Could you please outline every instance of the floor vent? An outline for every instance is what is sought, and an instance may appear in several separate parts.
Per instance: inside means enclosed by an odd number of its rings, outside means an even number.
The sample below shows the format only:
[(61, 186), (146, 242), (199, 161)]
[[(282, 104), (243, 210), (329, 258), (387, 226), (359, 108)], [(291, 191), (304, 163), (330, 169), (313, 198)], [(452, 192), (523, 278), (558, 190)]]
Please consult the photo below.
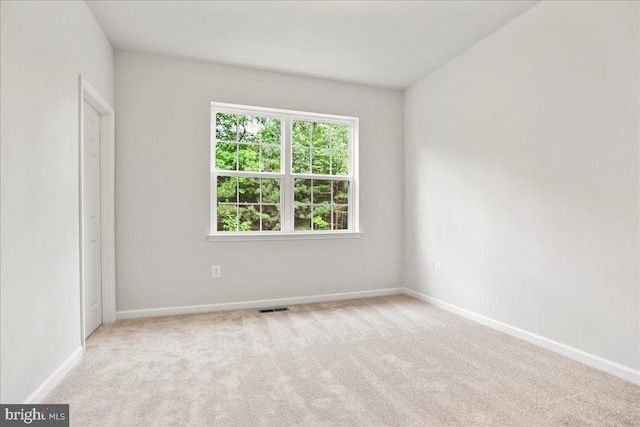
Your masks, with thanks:
[(282, 307), (273, 307), (258, 309), (258, 312), (261, 313), (267, 313), (278, 312), (287, 311), (290, 309), (289, 308), (285, 306), (280, 306)]

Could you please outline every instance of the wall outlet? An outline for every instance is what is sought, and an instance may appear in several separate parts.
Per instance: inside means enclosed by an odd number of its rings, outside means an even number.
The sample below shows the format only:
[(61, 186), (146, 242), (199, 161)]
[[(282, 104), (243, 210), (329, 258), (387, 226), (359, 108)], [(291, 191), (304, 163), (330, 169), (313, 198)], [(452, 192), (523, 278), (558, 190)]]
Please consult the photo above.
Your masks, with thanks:
[(213, 266), (212, 267), (212, 277), (220, 277), (221, 275), (221, 268), (219, 265), (215, 265)]
[(440, 274), (441, 272), (441, 264), (439, 263), (435, 263), (435, 270), (437, 274)]

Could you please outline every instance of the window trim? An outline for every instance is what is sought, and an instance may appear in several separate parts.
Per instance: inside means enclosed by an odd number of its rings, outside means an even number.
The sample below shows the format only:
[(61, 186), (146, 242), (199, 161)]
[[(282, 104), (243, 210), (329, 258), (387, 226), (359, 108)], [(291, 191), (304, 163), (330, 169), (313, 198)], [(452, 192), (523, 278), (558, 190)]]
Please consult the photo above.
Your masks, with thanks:
[[(354, 117), (235, 104), (211, 102), (210, 121), (210, 226), (207, 241), (272, 240), (328, 239), (335, 238), (358, 238), (362, 236), (360, 229), (359, 216), (359, 118)], [(249, 115), (281, 119), (281, 159), (280, 172), (230, 171), (217, 171), (215, 167), (216, 141), (216, 115), (219, 111), (226, 114)], [(217, 231), (217, 176), (237, 176), (245, 174), (256, 177), (281, 178), (281, 231), (251, 231), (235, 232)], [(322, 175), (292, 173), (292, 140), (290, 132), (294, 120), (317, 122), (345, 125), (349, 126), (349, 175)], [(325, 230), (293, 231), (293, 225), (295, 204), (293, 199), (292, 180), (297, 178), (308, 179), (325, 179), (338, 180), (342, 179), (350, 181), (349, 190), (349, 225), (347, 230)]]
[(361, 232), (343, 231), (328, 231), (321, 231), (276, 232), (219, 232), (213, 235), (209, 234), (206, 239), (209, 241), (262, 241), (307, 240), (338, 239), (353, 239), (360, 238), (365, 234)]

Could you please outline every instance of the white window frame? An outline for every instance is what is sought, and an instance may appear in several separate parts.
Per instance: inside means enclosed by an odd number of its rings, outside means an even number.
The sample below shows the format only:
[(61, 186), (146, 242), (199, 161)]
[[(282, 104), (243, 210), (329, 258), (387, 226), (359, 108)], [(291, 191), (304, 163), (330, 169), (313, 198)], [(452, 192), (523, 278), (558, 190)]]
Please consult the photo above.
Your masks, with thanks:
[[(208, 235), (208, 241), (267, 240), (287, 240), (341, 238), (357, 238), (362, 236), (359, 223), (359, 177), (358, 160), (359, 118), (353, 117), (305, 112), (225, 103), (211, 102), (210, 157), (210, 231)], [(216, 159), (216, 113), (243, 115), (276, 118), (281, 120), (281, 164), (279, 173), (271, 172), (220, 171), (215, 169)], [(282, 182), (280, 194), (281, 231), (245, 231), (239, 232), (217, 231), (217, 176), (244, 176), (268, 178), (279, 178)], [(349, 175), (331, 175), (301, 174), (292, 172), (292, 144), (290, 131), (294, 120), (346, 125), (349, 127), (349, 144), (348, 148), (349, 164)], [(344, 180), (349, 182), (348, 219), (348, 230), (320, 230), (294, 231), (294, 201), (293, 182), (295, 178), (322, 180)]]

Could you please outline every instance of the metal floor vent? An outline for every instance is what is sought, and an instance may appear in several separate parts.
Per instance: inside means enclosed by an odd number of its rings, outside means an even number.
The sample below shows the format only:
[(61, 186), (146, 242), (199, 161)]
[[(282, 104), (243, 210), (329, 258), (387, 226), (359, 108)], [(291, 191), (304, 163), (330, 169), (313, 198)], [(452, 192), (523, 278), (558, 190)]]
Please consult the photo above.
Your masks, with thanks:
[(287, 311), (290, 309), (289, 308), (285, 306), (280, 306), (282, 307), (273, 307), (258, 309), (258, 312), (261, 313), (267, 313), (278, 312)]

